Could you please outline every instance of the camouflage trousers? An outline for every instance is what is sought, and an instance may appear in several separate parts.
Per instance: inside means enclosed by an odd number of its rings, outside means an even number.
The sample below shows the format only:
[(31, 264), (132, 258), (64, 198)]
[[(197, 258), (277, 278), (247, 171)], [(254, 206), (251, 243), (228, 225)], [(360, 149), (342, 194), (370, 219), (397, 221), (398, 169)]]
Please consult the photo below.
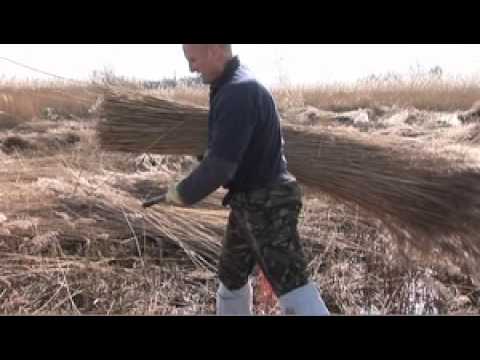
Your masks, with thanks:
[(221, 254), (219, 268), (219, 279), (228, 289), (233, 290), (239, 289), (247, 283), (257, 264), (263, 272), (276, 296), (279, 297), (308, 283), (307, 263), (300, 240), (297, 227), (299, 214), (302, 207), (302, 191), (296, 182), (292, 182), (246, 193), (235, 194), (230, 201), (231, 211)]

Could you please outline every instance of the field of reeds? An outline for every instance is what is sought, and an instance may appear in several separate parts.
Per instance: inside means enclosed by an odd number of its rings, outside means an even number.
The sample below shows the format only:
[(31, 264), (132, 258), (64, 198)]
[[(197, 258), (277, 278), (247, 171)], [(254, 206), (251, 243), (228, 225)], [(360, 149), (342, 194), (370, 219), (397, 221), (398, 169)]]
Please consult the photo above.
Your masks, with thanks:
[[(143, 199), (161, 192), (169, 182), (186, 174), (196, 163), (195, 157), (167, 154), (111, 152), (101, 148), (96, 130), (102, 113), (98, 111), (101, 95), (96, 87), (56, 84), (0, 84), (0, 314), (140, 314), (145, 315), (214, 314), (217, 281), (215, 271), (228, 211), (220, 206), (222, 190), (190, 209), (162, 205), (145, 210), (141, 205)], [(412, 248), (406, 255), (392, 239), (391, 228), (360, 208), (304, 186), (304, 205), (300, 222), (300, 232), (309, 260), (309, 269), (332, 313), (348, 315), (369, 314), (478, 314), (480, 309), (480, 285), (466, 268), (443, 253), (426, 258)], [(326, 126), (337, 131), (353, 131), (378, 137), (391, 136), (414, 142), (417, 146), (437, 144), (460, 145), (476, 150), (480, 143), (480, 87), (473, 81), (452, 83), (434, 80), (408, 83), (370, 83), (309, 88), (273, 88), (284, 123), (317, 129)], [(203, 88), (178, 87), (166, 90), (150, 90), (145, 92), (154, 96), (205, 106), (208, 102), (208, 90)], [(279, 314), (276, 303), (265, 298), (259, 283), (255, 281), (255, 313), (260, 314)]]

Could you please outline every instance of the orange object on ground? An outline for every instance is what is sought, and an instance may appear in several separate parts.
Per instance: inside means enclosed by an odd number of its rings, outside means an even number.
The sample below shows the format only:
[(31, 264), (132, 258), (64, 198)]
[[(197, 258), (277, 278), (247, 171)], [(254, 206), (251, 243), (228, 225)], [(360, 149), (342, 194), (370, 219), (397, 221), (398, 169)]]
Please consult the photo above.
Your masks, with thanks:
[(259, 273), (257, 277), (258, 285), (258, 296), (259, 294), (258, 303), (263, 304), (264, 308), (264, 313), (270, 314), (276, 305), (276, 297), (269, 282), (266, 277), (262, 270), (259, 270)]

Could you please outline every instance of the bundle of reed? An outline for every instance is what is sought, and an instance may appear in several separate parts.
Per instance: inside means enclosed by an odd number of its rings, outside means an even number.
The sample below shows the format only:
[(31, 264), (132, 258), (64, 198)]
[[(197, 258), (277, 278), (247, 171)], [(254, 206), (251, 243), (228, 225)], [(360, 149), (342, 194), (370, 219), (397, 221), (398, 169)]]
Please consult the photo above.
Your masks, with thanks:
[(343, 129), (330, 129), (326, 131), (310, 131), (303, 128), (284, 127), (287, 157), (290, 171), (304, 184), (328, 194), (340, 201), (357, 205), (384, 223), (401, 246), (410, 244), (427, 254), (434, 249), (463, 257), (465, 252), (478, 257), (480, 253), (480, 243), (478, 236), (480, 229), (480, 154), (477, 150), (466, 147), (425, 144), (386, 137), (375, 138), (355, 131)]
[(153, 153), (175, 155), (200, 155), (206, 150), (208, 125), (208, 109), (174, 102), (148, 95), (141, 95), (130, 91), (114, 89), (108, 89), (105, 93), (100, 114), (108, 121), (100, 121), (98, 127), (98, 132), (100, 143), (105, 150), (138, 153)]
[(180, 209), (169, 206), (160, 206), (147, 212), (141, 212), (136, 201), (117, 200), (114, 204), (108, 201), (88, 200), (79, 201), (79, 199), (71, 198), (63, 200), (63, 204), (67, 205), (70, 210), (76, 206), (89, 206), (96, 218), (114, 227), (121, 227), (130, 231), (130, 235), (135, 239), (137, 246), (146, 238), (155, 239), (161, 247), (170, 244), (180, 248), (195, 265), (204, 269), (215, 271), (220, 253), (220, 241), (226, 221), (222, 221), (223, 215), (219, 210), (195, 209)]
[[(397, 137), (376, 137), (358, 132), (324, 127), (316, 129), (284, 125), (285, 149), (290, 171), (305, 185), (330, 195), (340, 201), (355, 204), (383, 222), (400, 245), (411, 245), (429, 255), (433, 248), (464, 259), (466, 254), (476, 257), (480, 256), (480, 182), (479, 155), (475, 150), (460, 146), (438, 147), (431, 143), (403, 141)], [(138, 152), (148, 148), (150, 152), (192, 155), (203, 152), (207, 138), (207, 113), (205, 109), (199, 109), (152, 97), (108, 91), (105, 96), (104, 111), (105, 121), (99, 129), (101, 144), (105, 149)], [(149, 146), (148, 140), (154, 142), (155, 146)]]
[(138, 246), (147, 239), (155, 240), (161, 245), (167, 246), (171, 245), (182, 250), (195, 265), (213, 271), (216, 267), (220, 252), (221, 240), (226, 222), (226, 211), (218, 206), (214, 208), (200, 205), (195, 208), (179, 208), (167, 205), (157, 206), (145, 212), (141, 205), (142, 201), (129, 192), (112, 187), (103, 176), (92, 176), (88, 178), (78, 178), (65, 176), (61, 179), (43, 179), (35, 185), (44, 191), (49, 191), (55, 194), (56, 204), (48, 204), (48, 208), (56, 214), (66, 214), (63, 222), (53, 215), (50, 221), (37, 227), (46, 231), (54, 224), (62, 238), (82, 237), (93, 239), (104, 233), (119, 239), (131, 238)]

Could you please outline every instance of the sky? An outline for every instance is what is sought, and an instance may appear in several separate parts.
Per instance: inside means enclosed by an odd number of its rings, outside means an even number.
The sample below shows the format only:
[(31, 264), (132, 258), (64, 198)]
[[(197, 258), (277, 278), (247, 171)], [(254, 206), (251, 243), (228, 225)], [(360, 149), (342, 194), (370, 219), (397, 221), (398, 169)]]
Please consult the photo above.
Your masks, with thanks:
[[(280, 83), (287, 83), (293, 85), (308, 85), (339, 82), (352, 82), (373, 74), (384, 74), (388, 72), (407, 74), (413, 69), (430, 69), (439, 65), (448, 76), (480, 76), (480, 44), (346, 44), (233, 44), (234, 53), (255, 72), (258, 78), (268, 86), (274, 86)], [(7, 79), (37, 79), (44, 80), (52, 77), (13, 64), (1, 58), (6, 58), (52, 74), (79, 80), (88, 80), (94, 70), (111, 69), (116, 75), (145, 80), (159, 80), (166, 77), (181, 77), (189, 75), (188, 66), (183, 56), (181, 46), (177, 44), (0, 44), (0, 76)]]

